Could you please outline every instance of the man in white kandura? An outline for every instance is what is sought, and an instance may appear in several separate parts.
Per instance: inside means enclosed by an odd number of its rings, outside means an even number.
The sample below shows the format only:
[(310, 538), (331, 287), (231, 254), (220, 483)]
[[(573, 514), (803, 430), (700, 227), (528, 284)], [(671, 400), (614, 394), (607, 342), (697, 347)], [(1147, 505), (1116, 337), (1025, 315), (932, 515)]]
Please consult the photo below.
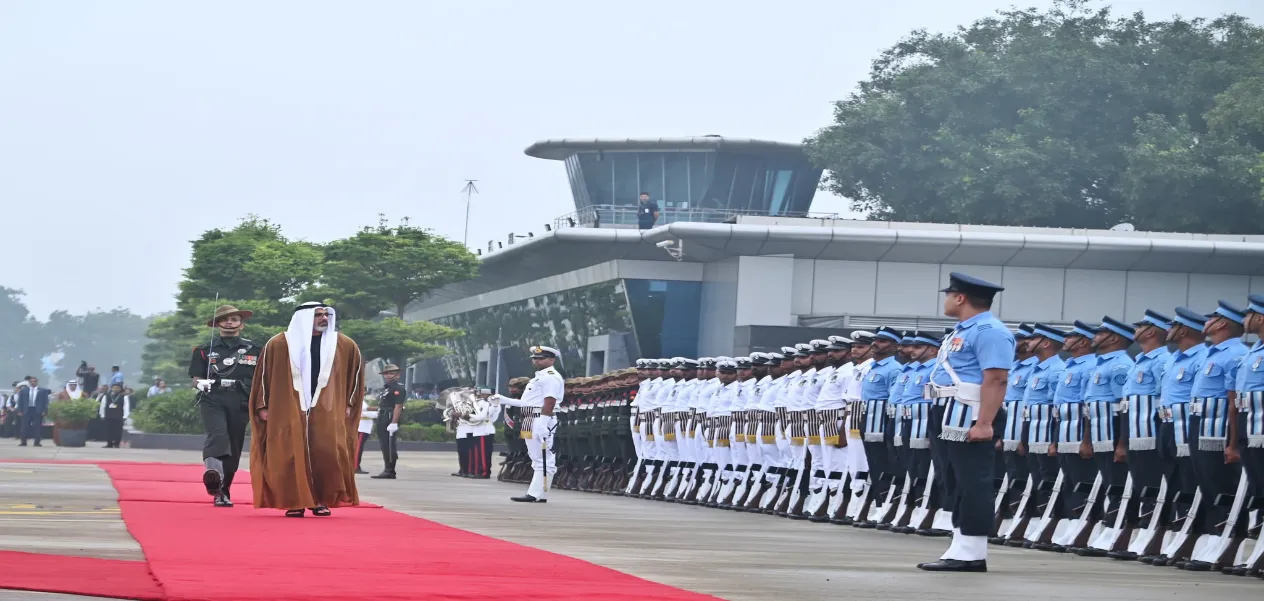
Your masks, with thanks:
[(521, 434), (525, 437), (534, 472), (526, 495), (510, 498), (514, 502), (543, 503), (547, 502), (547, 493), (556, 470), (556, 460), (553, 450), (553, 442), (557, 424), (553, 409), (562, 401), (564, 394), (564, 380), (554, 367), (554, 362), (560, 354), (558, 350), (544, 346), (535, 346), (530, 349), (532, 362), (537, 371), (524, 390), (520, 399), (513, 399), (494, 394), (489, 400), (504, 406), (513, 406), (525, 409), (522, 419), (531, 423), (530, 432), (525, 429)]

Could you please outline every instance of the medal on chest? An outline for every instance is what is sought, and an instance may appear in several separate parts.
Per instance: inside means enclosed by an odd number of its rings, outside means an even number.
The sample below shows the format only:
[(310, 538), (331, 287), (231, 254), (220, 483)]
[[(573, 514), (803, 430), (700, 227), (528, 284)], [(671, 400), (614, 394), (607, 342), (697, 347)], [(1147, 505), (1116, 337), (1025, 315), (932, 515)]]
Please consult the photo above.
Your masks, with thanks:
[(1205, 375), (1211, 375), (1213, 369), (1215, 365), (1215, 363), (1210, 361), (1207, 365), (1205, 372)]
[(1136, 378), (1136, 382), (1140, 384), (1144, 382), (1145, 376), (1145, 372), (1143, 371), (1138, 371)]
[(1069, 385), (1072, 383), (1074, 375), (1073, 373), (1068, 373), (1065, 379), (1064, 383), (1065, 385)]
[(1094, 384), (1101, 384), (1102, 378), (1101, 374), (1100, 372), (1096, 372), (1094, 376)]
[(1259, 371), (1262, 362), (1264, 362), (1264, 355), (1257, 355), (1254, 360), (1252, 366), (1252, 371)]
[(1177, 375), (1177, 379), (1179, 380), (1183, 380), (1186, 370), (1183, 366), (1178, 371)]
[(949, 346), (949, 352), (956, 352), (962, 350), (964, 343), (964, 338), (956, 337), (952, 339), (952, 340)]
[(1040, 377), (1035, 377), (1032, 382), (1032, 386), (1037, 387), (1038, 387), (1040, 382)]

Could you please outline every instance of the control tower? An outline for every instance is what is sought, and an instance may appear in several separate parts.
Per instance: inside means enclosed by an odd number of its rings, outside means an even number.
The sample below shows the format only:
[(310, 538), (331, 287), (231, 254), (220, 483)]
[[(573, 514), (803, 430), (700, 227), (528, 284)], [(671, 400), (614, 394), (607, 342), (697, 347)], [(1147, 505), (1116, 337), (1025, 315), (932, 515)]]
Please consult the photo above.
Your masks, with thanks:
[(576, 208), (575, 220), (586, 225), (625, 227), (636, 223), (635, 212), (639, 194), (646, 191), (661, 209), (659, 224), (681, 221), (726, 221), (737, 215), (798, 216), (807, 215), (823, 171), (813, 166), (800, 144), (706, 135), (698, 137), (632, 139), (557, 139), (538, 142), (525, 149), (527, 156), (564, 162)]

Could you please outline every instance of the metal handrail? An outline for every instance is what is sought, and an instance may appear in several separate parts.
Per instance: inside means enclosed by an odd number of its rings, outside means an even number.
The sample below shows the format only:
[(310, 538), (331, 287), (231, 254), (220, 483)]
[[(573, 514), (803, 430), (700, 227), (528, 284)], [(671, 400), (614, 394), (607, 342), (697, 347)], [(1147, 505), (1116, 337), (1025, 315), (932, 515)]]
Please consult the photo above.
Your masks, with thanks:
[[(735, 223), (738, 216), (765, 216), (802, 218), (807, 217), (834, 219), (838, 218), (837, 214), (816, 214), (805, 212), (784, 212), (777, 215), (769, 215), (767, 211), (739, 209), (660, 207), (658, 219), (654, 225), (661, 225), (678, 222)], [(554, 229), (560, 229), (566, 227), (600, 227), (604, 225), (621, 225), (638, 226), (638, 205), (591, 205), (557, 218), (554, 222)]]

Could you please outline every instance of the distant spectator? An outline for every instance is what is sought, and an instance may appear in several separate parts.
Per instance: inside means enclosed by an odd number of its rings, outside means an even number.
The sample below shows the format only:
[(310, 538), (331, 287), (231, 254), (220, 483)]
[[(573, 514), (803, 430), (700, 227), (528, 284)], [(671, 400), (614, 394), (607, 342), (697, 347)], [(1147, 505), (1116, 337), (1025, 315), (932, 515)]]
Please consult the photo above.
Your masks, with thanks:
[(642, 192), (639, 197), (637, 214), (639, 229), (645, 230), (653, 228), (660, 215), (660, 208), (653, 199), (652, 201), (648, 192)]
[(150, 387), (147, 396), (150, 397), (156, 396), (170, 392), (170, 388), (166, 384), (164, 380), (160, 378), (155, 378), (154, 385)]
[(99, 384), (100, 374), (97, 373), (94, 366), (88, 365), (86, 361), (82, 361), (75, 375), (80, 379), (80, 387), (86, 395), (92, 395), (97, 391)]
[(111, 375), (109, 384), (112, 386), (116, 385), (123, 386), (124, 382), (124, 378), (119, 366), (112, 366), (111, 371)]

